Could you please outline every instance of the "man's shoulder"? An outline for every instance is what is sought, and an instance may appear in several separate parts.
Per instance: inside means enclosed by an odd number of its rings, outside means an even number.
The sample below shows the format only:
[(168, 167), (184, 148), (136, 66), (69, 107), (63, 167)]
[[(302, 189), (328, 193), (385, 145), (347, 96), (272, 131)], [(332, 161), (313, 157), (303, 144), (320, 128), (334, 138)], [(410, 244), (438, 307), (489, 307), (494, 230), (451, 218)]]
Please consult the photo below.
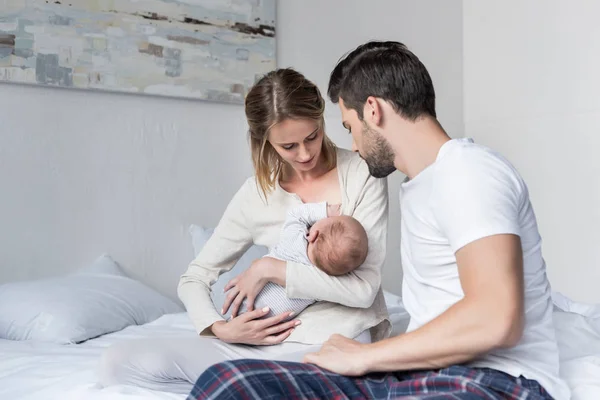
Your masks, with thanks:
[(490, 178), (497, 175), (502, 175), (509, 176), (517, 180), (521, 180), (520, 174), (510, 161), (497, 151), (489, 147), (466, 140), (462, 140), (454, 143), (441, 155), (436, 163), (436, 175), (459, 174), (474, 175)]
[(498, 152), (488, 147), (470, 142), (462, 142), (447, 149), (436, 162), (432, 181), (433, 192), (440, 202), (449, 197), (461, 197), (467, 202), (477, 201), (486, 202), (493, 198), (497, 200), (501, 198), (512, 199), (519, 204), (528, 197), (528, 190), (525, 182), (516, 168), (503, 156)]

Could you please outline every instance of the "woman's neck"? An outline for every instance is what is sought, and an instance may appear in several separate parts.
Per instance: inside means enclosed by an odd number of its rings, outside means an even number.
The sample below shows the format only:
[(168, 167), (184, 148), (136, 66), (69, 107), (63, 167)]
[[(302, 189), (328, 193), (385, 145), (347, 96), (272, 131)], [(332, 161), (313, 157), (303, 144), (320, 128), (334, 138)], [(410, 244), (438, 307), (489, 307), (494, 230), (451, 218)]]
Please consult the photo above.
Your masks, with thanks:
[(325, 155), (322, 153), (319, 161), (315, 167), (309, 171), (298, 171), (287, 165), (284, 167), (282, 175), (280, 181), (288, 183), (297, 183), (302, 184), (311, 182), (320, 178), (324, 175), (330, 171), (325, 160)]

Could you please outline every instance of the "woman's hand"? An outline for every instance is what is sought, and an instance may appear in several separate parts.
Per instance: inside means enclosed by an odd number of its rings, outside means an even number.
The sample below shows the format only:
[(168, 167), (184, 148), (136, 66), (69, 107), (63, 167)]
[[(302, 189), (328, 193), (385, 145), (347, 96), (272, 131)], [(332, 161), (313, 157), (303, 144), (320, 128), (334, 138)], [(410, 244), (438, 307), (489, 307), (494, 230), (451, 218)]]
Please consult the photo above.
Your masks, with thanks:
[(269, 257), (264, 257), (254, 261), (248, 269), (227, 283), (224, 289), (228, 294), (225, 299), (222, 311), (223, 315), (227, 313), (231, 307), (232, 311), (231, 315), (233, 319), (238, 315), (239, 310), (245, 298), (247, 298), (246, 305), (247, 311), (252, 311), (254, 308), (254, 303), (256, 298), (267, 282), (272, 281), (278, 283), (279, 279), (275, 279), (276, 275), (280, 275), (281, 271), (285, 272), (285, 262)]
[(221, 340), (228, 343), (234, 343), (252, 345), (273, 345), (278, 344), (285, 340), (301, 322), (298, 320), (293, 320), (286, 322), (282, 322), (286, 319), (292, 317), (294, 313), (285, 313), (265, 319), (258, 319), (269, 313), (268, 307), (261, 309), (247, 312), (226, 322), (222, 321), (215, 322), (212, 326), (213, 333)]

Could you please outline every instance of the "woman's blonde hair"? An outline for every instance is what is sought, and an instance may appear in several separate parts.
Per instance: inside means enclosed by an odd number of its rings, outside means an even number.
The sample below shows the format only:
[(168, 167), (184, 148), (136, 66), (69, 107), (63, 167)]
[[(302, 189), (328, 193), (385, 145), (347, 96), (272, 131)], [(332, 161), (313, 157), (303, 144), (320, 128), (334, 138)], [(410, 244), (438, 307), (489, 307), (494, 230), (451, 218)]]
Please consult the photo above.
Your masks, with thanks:
[[(300, 73), (290, 68), (273, 70), (261, 78), (250, 90), (245, 99), (245, 112), (249, 127), (249, 134), (252, 157), (257, 182), (265, 197), (274, 189), (285, 164), (277, 152), (268, 141), (269, 130), (276, 124), (288, 119), (309, 119), (317, 122), (320, 129), (324, 129), (324, 115), (325, 102), (317, 86), (306, 78)], [(322, 149), (328, 168), (332, 170), (336, 165), (336, 146), (324, 133)]]

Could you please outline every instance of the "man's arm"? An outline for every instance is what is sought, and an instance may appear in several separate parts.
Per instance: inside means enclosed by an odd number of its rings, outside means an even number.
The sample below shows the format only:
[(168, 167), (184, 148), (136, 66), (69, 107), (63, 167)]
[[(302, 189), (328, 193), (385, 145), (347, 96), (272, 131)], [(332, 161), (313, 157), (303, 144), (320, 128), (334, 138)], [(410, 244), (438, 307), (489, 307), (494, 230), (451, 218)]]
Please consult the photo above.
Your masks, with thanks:
[(306, 361), (345, 375), (360, 375), (368, 372), (442, 368), (454, 364), (470, 361), (494, 349), (515, 346), (523, 333), (524, 311), (523, 261), (520, 237), (510, 234), (501, 234), (486, 237), (470, 243), (457, 251), (456, 256), (464, 298), (433, 320), (412, 332), (371, 344), (361, 345), (340, 337), (333, 338), (325, 344), (319, 353), (308, 355)]
[(366, 355), (367, 367), (368, 371), (390, 371), (429, 368), (441, 368), (454, 364), (470, 361), (494, 349), (515, 346), (522, 337), (524, 314), (523, 262), (520, 238), (514, 235), (496, 235), (475, 241), (461, 249), (456, 254), (460, 279), (465, 297), (438, 317), (415, 331), (370, 346)]

